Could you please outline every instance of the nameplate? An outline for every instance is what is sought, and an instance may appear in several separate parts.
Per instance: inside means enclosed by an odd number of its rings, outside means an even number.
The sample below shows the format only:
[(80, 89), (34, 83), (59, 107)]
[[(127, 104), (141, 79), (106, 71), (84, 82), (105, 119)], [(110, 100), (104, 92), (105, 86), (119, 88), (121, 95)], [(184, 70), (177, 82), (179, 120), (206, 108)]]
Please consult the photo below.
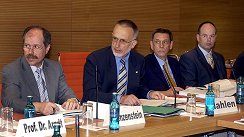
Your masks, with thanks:
[[(120, 126), (125, 126), (132, 125), (136, 124), (145, 123), (145, 120), (142, 108), (142, 106), (125, 106), (121, 105), (120, 108), (120, 118), (119, 116), (120, 121), (120, 123), (119, 121)], [(103, 125), (104, 126), (109, 126), (110, 120), (110, 104), (98, 103), (98, 118), (104, 120)], [(90, 101), (89, 102), (93, 104), (93, 116), (95, 119), (96, 115), (96, 102)]]
[(214, 114), (220, 114), (232, 112), (236, 112), (238, 111), (236, 101), (234, 96), (230, 96), (232, 97), (217, 98), (215, 98), (215, 107)]
[(32, 118), (27, 119), (23, 119), (19, 120), (18, 127), (17, 129), (16, 136), (36, 136), (34, 137), (53, 135), (54, 131), (53, 127), (53, 123), (57, 122), (60, 123), (60, 133), (65, 135), (66, 131), (63, 115), (61, 114), (57, 114), (55, 115), (44, 116)]
[(120, 113), (119, 120), (120, 120), (119, 122), (120, 126), (126, 126), (130, 125), (139, 124), (145, 123), (145, 120), (143, 111), (142, 106), (120, 106)]

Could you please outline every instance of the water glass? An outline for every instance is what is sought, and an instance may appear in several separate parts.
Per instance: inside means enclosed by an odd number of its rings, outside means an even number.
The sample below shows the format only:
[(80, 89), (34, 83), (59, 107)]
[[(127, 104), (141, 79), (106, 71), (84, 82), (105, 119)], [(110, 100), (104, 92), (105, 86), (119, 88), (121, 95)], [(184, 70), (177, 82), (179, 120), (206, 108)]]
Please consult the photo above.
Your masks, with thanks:
[(220, 95), (220, 85), (218, 84), (212, 84), (212, 89), (215, 95), (215, 98), (225, 97), (224, 96), (222, 91)]
[(188, 93), (187, 96), (186, 111), (186, 112), (194, 114), (196, 113), (196, 95), (194, 94)]
[(4, 107), (2, 108), (1, 109), (1, 129), (2, 135), (7, 136), (11, 136), (13, 133), (13, 108), (8, 107)]
[(92, 126), (93, 122), (93, 104), (91, 103), (83, 103), (82, 110), (83, 117), (82, 118), (81, 125), (84, 126)]

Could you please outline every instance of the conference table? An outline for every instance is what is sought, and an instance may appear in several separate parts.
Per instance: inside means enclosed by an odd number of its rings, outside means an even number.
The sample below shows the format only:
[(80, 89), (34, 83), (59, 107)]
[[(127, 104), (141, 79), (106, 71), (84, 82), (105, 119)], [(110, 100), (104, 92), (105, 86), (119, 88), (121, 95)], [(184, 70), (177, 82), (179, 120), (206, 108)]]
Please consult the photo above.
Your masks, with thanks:
[[(189, 121), (189, 117), (179, 116), (174, 116), (165, 118), (153, 117), (145, 117), (146, 123), (123, 127), (121, 127), (119, 131), (110, 131), (109, 129), (98, 131), (91, 131), (84, 129), (80, 129), (80, 137), (87, 136), (96, 136), (117, 137), (124, 136), (128, 137), (133, 136), (174, 136), (174, 137), (181, 136), (186, 136), (215, 131), (222, 130), (227, 128), (231, 128), (240, 130), (244, 130), (244, 125), (237, 124), (232, 121), (240, 119), (244, 116), (244, 105), (238, 105), (238, 112), (221, 114), (217, 115), (213, 117), (193, 118), (192, 121)], [(76, 137), (75, 132), (76, 133), (74, 125), (69, 125), (66, 127), (67, 131), (66, 137)], [(23, 118), (23, 114), (14, 113), (14, 119), (18, 120), (19, 119)], [(102, 120), (93, 120), (95, 121), (94, 125), (101, 124)]]

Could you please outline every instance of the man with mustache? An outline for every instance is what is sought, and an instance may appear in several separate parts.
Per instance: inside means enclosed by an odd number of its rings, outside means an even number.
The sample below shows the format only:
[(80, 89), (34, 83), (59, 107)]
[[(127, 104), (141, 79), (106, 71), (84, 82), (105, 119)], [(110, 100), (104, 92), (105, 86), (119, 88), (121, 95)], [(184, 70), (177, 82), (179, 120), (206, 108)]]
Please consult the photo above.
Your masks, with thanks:
[[(112, 42), (111, 46), (106, 47), (102, 49), (95, 51), (88, 56), (86, 62), (84, 69), (84, 94), (83, 101), (91, 100), (96, 101), (96, 90), (98, 87), (98, 101), (104, 103), (111, 103), (112, 99), (112, 93), (118, 91), (119, 95), (117, 99), (121, 104), (130, 105), (140, 105), (141, 103), (138, 98), (147, 98), (162, 99), (165, 97), (161, 92), (155, 91), (148, 92), (150, 91), (142, 85), (142, 78), (144, 75), (144, 60), (143, 56), (132, 50), (137, 44), (137, 38), (139, 31), (136, 25), (133, 21), (129, 20), (119, 20), (115, 25), (112, 34)], [(95, 76), (97, 72), (97, 77)]]
[(163, 94), (168, 96), (172, 96), (174, 95), (173, 91), (173, 87), (176, 91), (180, 91), (184, 89), (181, 88), (184, 88), (183, 83), (181, 80), (180, 70), (180, 66), (178, 60), (172, 57), (168, 56), (168, 52), (173, 48), (173, 36), (171, 31), (167, 29), (159, 28), (152, 33), (151, 41), (150, 42), (151, 50), (155, 53), (151, 54), (150, 54), (145, 57), (145, 71), (144, 84), (148, 89), (162, 91)]
[(44, 115), (48, 115), (52, 114), (60, 108), (55, 103), (62, 104), (63, 108), (70, 110), (71, 109), (75, 109), (80, 107), (79, 102), (73, 92), (67, 84), (65, 80), (63, 71), (61, 66), (58, 62), (50, 60), (44, 57), (49, 51), (51, 47), (51, 35), (49, 31), (39, 26), (30, 26), (25, 29), (23, 33), (23, 46), (24, 56), (20, 57), (15, 61), (3, 67), (2, 90), (2, 102), (3, 106), (7, 106), (12, 107), (15, 112), (23, 113), (25, 107), (27, 103), (27, 96), (33, 96), (33, 103), (35, 107), (36, 111)]
[(182, 77), (182, 81), (184, 82), (185, 86), (195, 86), (193, 87), (203, 86), (214, 81), (227, 78), (225, 63), (224, 57), (220, 54), (216, 52), (213, 51), (217, 35), (217, 31), (215, 25), (211, 22), (208, 21), (201, 23), (198, 28), (198, 32), (196, 35), (197, 41), (198, 43), (197, 47), (188, 52), (184, 54), (180, 57), (180, 70)]

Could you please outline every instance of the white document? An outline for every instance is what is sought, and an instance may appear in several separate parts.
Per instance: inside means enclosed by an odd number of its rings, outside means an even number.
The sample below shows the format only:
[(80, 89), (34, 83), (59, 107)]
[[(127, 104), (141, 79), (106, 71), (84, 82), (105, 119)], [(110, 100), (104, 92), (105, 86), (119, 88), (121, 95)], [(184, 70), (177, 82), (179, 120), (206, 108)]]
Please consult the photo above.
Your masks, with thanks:
[(190, 87), (184, 90), (180, 91), (179, 90), (179, 95), (186, 96), (187, 96), (188, 93), (195, 94), (196, 94), (196, 97), (199, 98), (205, 98), (205, 93), (206, 95), (207, 89), (206, 88), (198, 87)]
[(168, 101), (164, 100), (156, 100), (150, 99), (152, 100), (148, 99), (140, 99), (141, 102), (143, 106), (160, 106), (166, 103)]
[[(236, 92), (236, 82), (234, 80), (224, 79), (223, 80), (219, 80), (211, 83), (210, 84), (219, 84), (220, 86), (220, 92), (224, 92), (224, 95), (225, 97), (234, 95)], [(208, 84), (205, 85), (207, 88)]]

